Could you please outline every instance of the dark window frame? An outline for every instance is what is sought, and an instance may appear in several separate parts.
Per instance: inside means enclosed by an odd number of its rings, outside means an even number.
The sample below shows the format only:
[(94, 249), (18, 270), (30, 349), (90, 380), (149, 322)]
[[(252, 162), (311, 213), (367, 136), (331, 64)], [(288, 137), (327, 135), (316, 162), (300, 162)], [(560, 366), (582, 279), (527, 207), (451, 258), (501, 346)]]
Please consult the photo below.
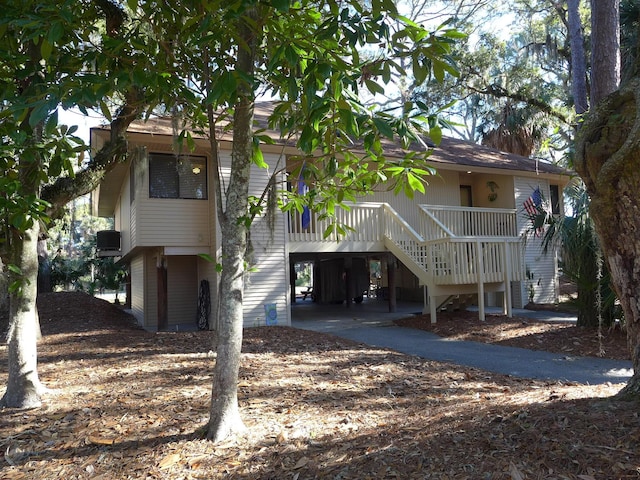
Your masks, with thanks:
[(177, 155), (166, 153), (149, 153), (149, 198), (160, 199), (208, 200), (207, 161), (206, 156), (184, 155)]

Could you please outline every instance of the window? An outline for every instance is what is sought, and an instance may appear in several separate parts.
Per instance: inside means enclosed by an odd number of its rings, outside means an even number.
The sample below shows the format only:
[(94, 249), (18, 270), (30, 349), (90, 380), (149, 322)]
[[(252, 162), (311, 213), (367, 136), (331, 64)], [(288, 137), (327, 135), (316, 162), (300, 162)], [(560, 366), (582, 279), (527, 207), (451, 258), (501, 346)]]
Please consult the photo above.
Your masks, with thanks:
[(560, 213), (560, 204), (559, 185), (550, 185), (550, 198), (551, 204), (552, 214), (559, 215)]
[(168, 154), (150, 154), (149, 159), (149, 197), (154, 198), (207, 199), (207, 186), (206, 157), (180, 156)]

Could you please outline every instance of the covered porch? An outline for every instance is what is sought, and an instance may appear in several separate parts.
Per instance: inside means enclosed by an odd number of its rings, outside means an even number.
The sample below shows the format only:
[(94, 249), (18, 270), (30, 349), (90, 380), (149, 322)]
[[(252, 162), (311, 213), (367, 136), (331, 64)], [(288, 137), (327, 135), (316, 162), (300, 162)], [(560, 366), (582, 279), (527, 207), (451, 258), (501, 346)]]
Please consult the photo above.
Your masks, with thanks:
[(436, 321), (437, 310), (449, 297), (477, 293), (479, 317), (484, 320), (485, 312), (484, 293), (489, 292), (502, 292), (504, 300), (502, 307), (504, 314), (512, 316), (511, 282), (525, 280), (522, 240), (517, 236), (517, 223), (516, 210), (425, 205), (418, 205), (418, 219), (412, 226), (387, 203), (359, 203), (337, 211), (334, 228), (329, 221), (312, 214), (308, 225), (303, 229), (301, 216), (295, 214), (289, 217), (289, 250), (291, 254), (352, 254), (358, 252), (389, 252), (409, 269), (418, 279), (424, 290), (423, 311), (431, 314), (432, 323)]

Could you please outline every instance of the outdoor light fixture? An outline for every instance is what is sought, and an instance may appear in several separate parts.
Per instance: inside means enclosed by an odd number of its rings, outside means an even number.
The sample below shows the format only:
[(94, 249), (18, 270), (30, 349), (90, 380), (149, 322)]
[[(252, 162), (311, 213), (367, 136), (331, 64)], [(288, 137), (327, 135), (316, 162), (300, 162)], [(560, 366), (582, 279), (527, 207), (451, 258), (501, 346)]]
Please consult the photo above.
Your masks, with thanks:
[(199, 167), (194, 167), (192, 170), (193, 174), (197, 175), (198, 174), (202, 171), (201, 170)]

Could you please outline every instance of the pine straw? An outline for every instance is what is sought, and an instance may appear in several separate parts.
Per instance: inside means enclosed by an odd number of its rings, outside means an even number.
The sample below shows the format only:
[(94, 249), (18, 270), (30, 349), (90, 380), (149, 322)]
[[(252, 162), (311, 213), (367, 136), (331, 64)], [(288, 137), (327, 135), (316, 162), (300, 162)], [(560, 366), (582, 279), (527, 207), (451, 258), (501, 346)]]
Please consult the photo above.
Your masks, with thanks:
[[(30, 411), (3, 411), (0, 420), (0, 443), (4, 457), (0, 472), (2, 479), (318, 479), (617, 479), (640, 478), (640, 434), (637, 405), (610, 398), (622, 385), (591, 386), (526, 380), (425, 360), (387, 350), (372, 348), (330, 336), (278, 326), (246, 330), (239, 394), (248, 434), (215, 446), (198, 435), (208, 418), (213, 357), (208, 333), (148, 333), (132, 327), (128, 317), (109, 304), (83, 295), (66, 293), (46, 296), (40, 306), (44, 338), (40, 345), (40, 376), (52, 390), (41, 408)], [(6, 364), (6, 347), (0, 352)]]
[(606, 358), (618, 360), (630, 360), (630, 352), (627, 346), (626, 332), (618, 326), (603, 329), (601, 339), (598, 338), (598, 330), (594, 328), (577, 327), (575, 323), (538, 321), (523, 317), (508, 318), (502, 315), (487, 315), (484, 322), (479, 321), (476, 313), (459, 311), (449, 313), (445, 312), (438, 314), (437, 323), (431, 324), (429, 315), (418, 315), (396, 321), (397, 325), (434, 332), (440, 336), (458, 340), (465, 340), (538, 350), (542, 350), (576, 356), (586, 356)]

